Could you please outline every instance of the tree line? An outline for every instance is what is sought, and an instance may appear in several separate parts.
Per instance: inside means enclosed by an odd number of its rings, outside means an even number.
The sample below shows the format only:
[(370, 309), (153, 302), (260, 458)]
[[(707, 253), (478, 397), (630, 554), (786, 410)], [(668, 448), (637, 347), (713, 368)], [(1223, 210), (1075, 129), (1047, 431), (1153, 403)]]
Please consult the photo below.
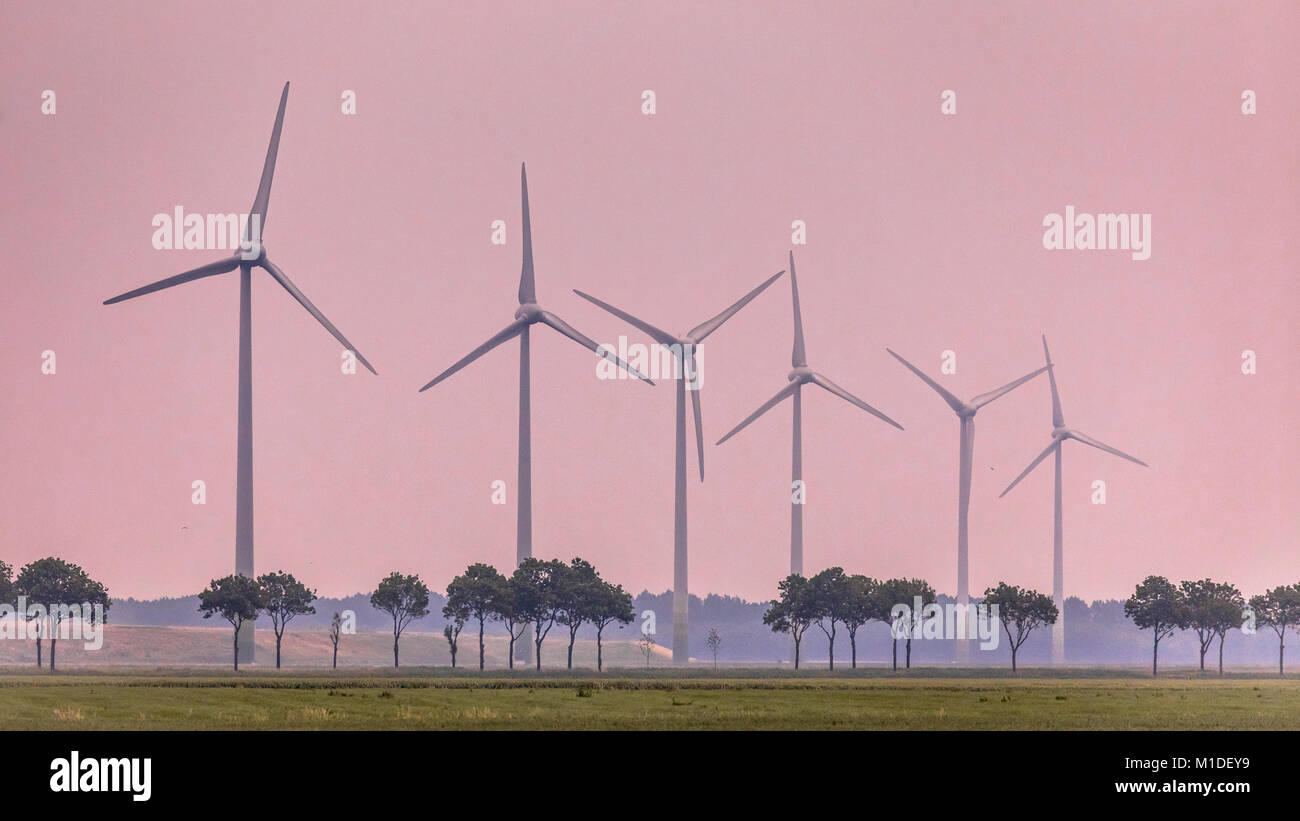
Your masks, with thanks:
[[(509, 666), (513, 670), (515, 646), (527, 629), (532, 627), (537, 669), (541, 669), (543, 643), (557, 623), (568, 633), (568, 666), (571, 670), (573, 649), (579, 629), (586, 624), (596, 628), (598, 669), (603, 669), (603, 630), (612, 623), (628, 624), (635, 618), (631, 596), (622, 587), (603, 580), (594, 566), (579, 557), (569, 562), (528, 558), (508, 577), (489, 565), (476, 562), (448, 583), (443, 615), (448, 622), (444, 628), (453, 668), (457, 663), (461, 632), (466, 625), (477, 625), (479, 670), (485, 667), (484, 627), (490, 622), (501, 622), (509, 636)], [(238, 671), (238, 643), (241, 626), (263, 614), (270, 617), (276, 638), (276, 667), (281, 666), (281, 648), (285, 627), (295, 616), (314, 613), (315, 592), (287, 573), (278, 572), (253, 578), (235, 575), (213, 580), (200, 595), (199, 609), (205, 617), (220, 616), (232, 625), (234, 669)], [(380, 581), (370, 596), (370, 605), (391, 617), (394, 667), (400, 667), (400, 638), (410, 623), (429, 614), (430, 590), (417, 574), (406, 575), (394, 571)], [(335, 612), (329, 631), (335, 668), (342, 631), (341, 616)]]
[(1153, 637), (1152, 674), (1158, 676), (1158, 655), (1160, 642), (1178, 630), (1190, 631), (1198, 638), (1200, 671), (1205, 670), (1205, 658), (1217, 638), (1218, 645), (1218, 673), (1223, 674), (1223, 644), (1227, 633), (1235, 628), (1253, 632), (1260, 627), (1272, 628), (1278, 638), (1278, 675), (1284, 675), (1285, 634), (1288, 628), (1300, 632), (1300, 584), (1279, 586), (1245, 600), (1238, 588), (1226, 582), (1216, 582), (1208, 578), (1175, 584), (1162, 576), (1149, 576), (1136, 586), (1134, 594), (1124, 603), (1124, 613), (1141, 629), (1151, 629)]
[[(13, 608), (17, 619), (25, 619), (34, 627), (36, 642), (36, 665), (42, 667), (42, 638), (49, 635), (49, 669), (55, 670), (57, 640), (60, 626), (69, 618), (80, 618), (84, 624), (102, 626), (112, 602), (105, 586), (91, 577), (83, 568), (55, 557), (46, 557), (25, 565), (15, 577), (11, 566), (0, 560), (0, 605)], [(25, 607), (18, 607), (21, 600)]]
[[(794, 646), (794, 668), (799, 669), (802, 641), (807, 630), (815, 625), (827, 639), (829, 669), (834, 670), (836, 638), (842, 629), (849, 639), (852, 669), (857, 667), (857, 636), (861, 627), (872, 622), (880, 622), (890, 627), (892, 642), (892, 669), (898, 670), (898, 641), (905, 641), (905, 668), (910, 670), (911, 642), (921, 628), (924, 609), (937, 603), (937, 595), (930, 583), (918, 578), (899, 578), (880, 580), (857, 574), (848, 574), (840, 567), (830, 567), (807, 579), (799, 574), (791, 574), (778, 583), (778, 597), (770, 602), (762, 620), (774, 631), (791, 634)], [(982, 604), (997, 606), (1001, 628), (1006, 634), (1011, 653), (1012, 670), (1016, 669), (1016, 654), (1033, 630), (1058, 620), (1058, 609), (1049, 597), (1042, 593), (1001, 583), (986, 590)]]

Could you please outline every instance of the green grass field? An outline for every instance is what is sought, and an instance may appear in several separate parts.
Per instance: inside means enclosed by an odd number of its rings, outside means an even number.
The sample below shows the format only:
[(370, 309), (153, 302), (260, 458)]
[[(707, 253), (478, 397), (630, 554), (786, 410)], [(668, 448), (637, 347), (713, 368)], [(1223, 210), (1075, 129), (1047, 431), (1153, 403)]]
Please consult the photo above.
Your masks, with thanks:
[(878, 668), (827, 674), (758, 669), (617, 671), (598, 676), (589, 671), (511, 674), (429, 668), (382, 672), (363, 670), (216, 675), (210, 670), (156, 668), (106, 672), (89, 669), (51, 675), (11, 670), (0, 673), (0, 730), (223, 729), (1167, 729), (1300, 729), (1300, 682), (1249, 674), (1220, 677), (1173, 669), (1156, 680), (1125, 669), (1025, 670), (1015, 676), (984, 670), (917, 669), (902, 675)]

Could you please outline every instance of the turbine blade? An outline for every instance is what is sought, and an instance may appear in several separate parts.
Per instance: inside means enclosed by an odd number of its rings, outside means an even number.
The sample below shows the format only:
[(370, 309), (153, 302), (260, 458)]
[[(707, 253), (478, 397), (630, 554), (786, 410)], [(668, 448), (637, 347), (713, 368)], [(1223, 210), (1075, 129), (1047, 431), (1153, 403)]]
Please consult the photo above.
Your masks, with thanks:
[(1045, 366), (993, 391), (982, 394), (972, 399), (971, 404), (978, 409), (1004, 395), (1019, 386), (1049, 369)]
[(246, 243), (252, 239), (253, 216), (257, 215), (259, 232), (264, 231), (267, 211), (282, 129), (290, 83), (286, 82), (283, 89), (256, 196), (250, 214), (244, 237)]
[(790, 383), (746, 418), (718, 441), (716, 445), (722, 444), (780, 402), (793, 395), (800, 385), (799, 381), (791, 381)]
[(871, 406), (842, 388), (823, 375), (816, 373), (811, 376), (811, 381), (837, 396), (899, 429), (903, 430), (902, 426), (877, 409)]
[(1051, 388), (1052, 400), (1053, 423), (1054, 427), (1064, 427), (1064, 422), (1059, 395), (1054, 373), (1054, 368), (1050, 356), (1045, 335), (1043, 335), (1042, 340)]
[(792, 353), (792, 367), (803, 367), (807, 365), (802, 321), (792, 249), (789, 253), (789, 268), (791, 276), (794, 325), (794, 343)]
[(521, 163), (521, 188), (523, 247), (522, 268), (518, 296), (520, 304), (536, 302), (530, 216), (525, 164)]
[(574, 289), (574, 293), (620, 318), (644, 332), (657, 342), (664, 345), (671, 345), (678, 344), (678, 340), (673, 335), (631, 315), (582, 291)]
[(1060, 441), (1054, 439), (1021, 473), (999, 496), (999, 499), (1003, 497), (1021, 481), (1026, 476), (1045, 458), (1056, 448), (1060, 445)]
[(337, 340), (343, 345), (345, 349), (351, 351), (364, 366), (373, 374), (377, 375), (377, 371), (373, 367), (366, 359), (314, 305), (274, 263), (264, 256), (260, 264), (292, 296)]
[(1146, 467), (1150, 466), (1143, 461), (1101, 442), (1078, 431), (1071, 430), (1067, 435), (1071, 438), (1111, 454), (1117, 456)]
[[(692, 388), (689, 380), (686, 389), (691, 397), (697, 446), (699, 476), (702, 482), (704, 478), (704, 444), (702, 426), (702, 415), (700, 391), (698, 387)], [(691, 359), (691, 373), (695, 373), (694, 355)], [(685, 379), (685, 371), (679, 377)]]
[(964, 410), (965, 404), (957, 397), (912, 364), (891, 349), (886, 348), (887, 352), (899, 361), (939, 394), (955, 412), (960, 413)]
[(239, 266), (241, 259), (237, 256), (232, 256), (141, 287), (124, 293), (104, 301), (103, 305), (110, 305), (150, 293), (202, 278), (232, 271)]
[(427, 390), (465, 367), (494, 348), (519, 335), (528, 324), (525, 320), (520, 319), (515, 321), (499, 332), (419, 389), (419, 393)]
[(548, 311), (541, 311), (542, 322), (562, 334), (622, 368), (635, 377), (653, 385), (654, 383), (611, 351), (602, 353), (595, 342), (579, 332), (556, 315)]
[(781, 271), (766, 280), (738, 301), (718, 315), (692, 329), (688, 335), (697, 342), (702, 342), (706, 337), (717, 329), (782, 275), (785, 271)]

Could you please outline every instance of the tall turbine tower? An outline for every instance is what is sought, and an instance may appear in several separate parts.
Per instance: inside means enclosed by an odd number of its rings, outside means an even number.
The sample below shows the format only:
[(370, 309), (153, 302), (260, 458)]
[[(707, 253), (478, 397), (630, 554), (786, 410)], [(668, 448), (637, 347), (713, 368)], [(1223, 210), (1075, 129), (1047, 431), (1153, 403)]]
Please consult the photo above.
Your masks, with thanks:
[[(627, 370), (630, 374), (651, 384), (651, 380), (634, 369), (613, 353), (600, 351), (596, 343), (573, 328), (556, 315), (541, 308), (536, 297), (528, 195), (525, 166), (521, 164), (522, 229), (523, 235), (522, 268), (518, 294), (519, 305), (513, 322), (419, 389), (423, 393), (498, 346), (516, 337), (520, 337), (519, 380), (519, 416), (517, 506), (517, 563), (532, 556), (530, 385), (530, 327), (535, 324), (543, 324)], [(521, 660), (528, 661), (530, 650), (529, 632), (525, 632), (518, 643)]]
[(1058, 609), (1058, 618), (1052, 630), (1052, 660), (1054, 664), (1062, 664), (1065, 660), (1064, 629), (1063, 546), (1062, 495), (1062, 446), (1065, 441), (1072, 439), (1143, 466), (1150, 467), (1146, 463), (1073, 429), (1067, 428), (1064, 422), (1052, 363), (1044, 334), (1043, 343), (1052, 396), (1052, 441), (998, 497), (1003, 497), (1050, 454), (1055, 454), (1054, 537), (1054, 570), (1053, 599)]
[[(292, 296), (374, 375), (375, 370), (360, 353), (267, 256), (266, 249), (261, 243), (289, 89), (287, 82), (283, 89), (259, 185), (244, 234), (241, 253), (153, 283), (106, 300), (105, 306), (209, 276), (240, 270), (239, 357), (235, 567), (236, 574), (252, 577), (254, 572), (253, 487), (251, 376), (251, 269), (261, 267)], [(254, 662), (254, 623), (245, 621), (239, 637), (239, 661), (247, 663)]]
[[(1045, 366), (997, 389), (977, 396), (967, 402), (961, 400), (891, 349), (886, 348), (888, 352), (940, 395), (960, 419), (957, 569), (957, 600), (966, 623), (966, 637), (972, 636), (969, 614), (968, 547), (968, 516), (970, 504), (974, 434), (974, 418), (979, 409), (1047, 370)], [(970, 640), (959, 640), (956, 645), (958, 663), (967, 664), (970, 658)]]
[(784, 273), (778, 272), (720, 314), (677, 337), (579, 290), (575, 293), (638, 328), (674, 355), (678, 363), (676, 410), (675, 486), (674, 509), (673, 659), (678, 665), (689, 662), (688, 607), (686, 437), (686, 396), (688, 380), (696, 382), (689, 387), (693, 408), (699, 475), (702, 482), (704, 474), (704, 453), (699, 378), (695, 353), (700, 343)]
[(814, 384), (901, 430), (902, 426), (881, 412), (843, 389), (823, 375), (811, 370), (807, 363), (793, 254), (789, 253), (789, 269), (791, 278), (794, 324), (794, 341), (792, 353), (792, 370), (787, 374), (788, 384), (718, 441), (719, 446), (786, 398), (793, 397), (793, 407), (790, 566), (792, 574), (803, 574), (802, 512), (802, 432), (801, 389), (804, 384)]

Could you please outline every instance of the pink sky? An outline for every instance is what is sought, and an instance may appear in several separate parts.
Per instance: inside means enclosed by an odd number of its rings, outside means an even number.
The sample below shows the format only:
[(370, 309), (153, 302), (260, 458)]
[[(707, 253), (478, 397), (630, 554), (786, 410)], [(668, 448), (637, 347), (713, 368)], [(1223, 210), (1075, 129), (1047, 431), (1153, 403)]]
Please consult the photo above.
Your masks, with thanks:
[[(1296, 580), (1300, 441), (1296, 434), (1297, 267), (1298, 7), (1292, 3), (1141, 4), (712, 3), (702, 4), (6, 4), (0, 35), (0, 187), (6, 297), (1, 304), (0, 558), (16, 566), (52, 553), (80, 563), (122, 597), (188, 594), (233, 570), (238, 276), (216, 277), (106, 308), (102, 299), (217, 258), (221, 252), (153, 250), (154, 213), (245, 211), (252, 202), (282, 83), (293, 82), (265, 238), (274, 260), (375, 365), (380, 375), (339, 373), (340, 346), (263, 273), (254, 272), (253, 323), (257, 570), (288, 569), (329, 596), (370, 589), (388, 571), (418, 572), (437, 589), (470, 562), (514, 563), (517, 343), (510, 343), (424, 395), (415, 390), (512, 319), (520, 265), (518, 169), (528, 162), (539, 301), (599, 342), (630, 330), (571, 292), (575, 286), (677, 333), (705, 320), (786, 264), (792, 220), (808, 222), (808, 245), (795, 248), (810, 365), (905, 425), (901, 433), (822, 391), (805, 391), (805, 568), (926, 577), (945, 593), (954, 590), (958, 420), (942, 401), (884, 352), (887, 344), (937, 377), (941, 351), (956, 350), (958, 371), (941, 382), (967, 399), (1041, 365), (1040, 332), (1051, 342), (1067, 423), (1152, 464), (1147, 470), (1075, 443), (1065, 451), (1066, 594), (1123, 597), (1143, 575), (1228, 578), (1249, 593)], [(585, 557), (629, 589), (665, 590), (672, 582), (673, 385), (597, 381), (595, 357), (546, 329), (533, 331), (534, 554)], [(784, 384), (792, 346), (788, 276), (708, 339), (704, 349), (705, 484), (690, 483), (690, 588), (767, 599), (789, 567), (790, 404), (783, 405), (719, 448), (711, 444)], [(971, 583), (976, 592), (1001, 579), (1051, 592), (1051, 464), (999, 501), (996, 496), (1049, 440), (1049, 384), (1041, 377), (978, 415), (971, 528)], [(1152, 213), (1153, 255), (1142, 263), (1119, 251), (1044, 251), (1042, 218), (1065, 210)], [(957, 91), (957, 116), (940, 115), (941, 90)], [(510, 504), (491, 505), (490, 484), (508, 481)], [(1258, 352), (1258, 375), (1240, 374), (1242, 350)], [(41, 90), (57, 92), (57, 115), (40, 114)], [(1090, 504), (1092, 480), (1107, 481), (1107, 505)], [(641, 115), (641, 90), (657, 92), (657, 115)], [(489, 243), (495, 219), (508, 222), (507, 246)], [(1240, 113), (1242, 90), (1258, 94), (1258, 115)], [(342, 90), (356, 91), (358, 114), (340, 114)], [(41, 375), (43, 350), (56, 351), (58, 375)], [(207, 482), (207, 505), (190, 504), (193, 480)]]

